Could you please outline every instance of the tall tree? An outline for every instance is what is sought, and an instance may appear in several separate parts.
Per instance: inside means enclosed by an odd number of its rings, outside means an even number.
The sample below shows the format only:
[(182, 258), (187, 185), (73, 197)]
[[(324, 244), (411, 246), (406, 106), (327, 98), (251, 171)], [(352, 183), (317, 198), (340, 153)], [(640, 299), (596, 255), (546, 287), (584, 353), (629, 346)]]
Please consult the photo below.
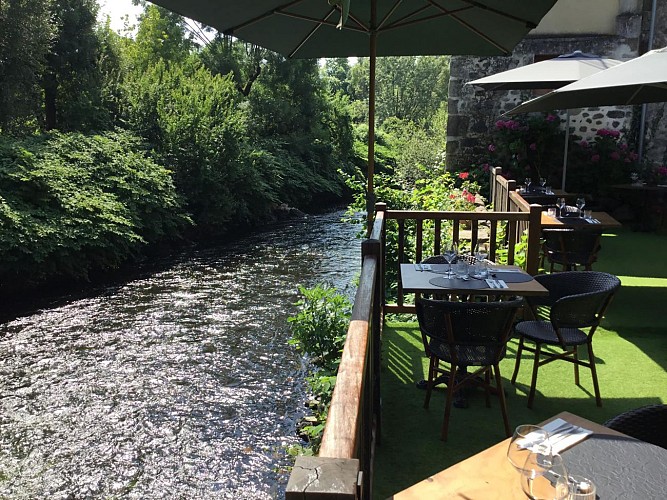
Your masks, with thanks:
[(260, 75), (268, 53), (266, 49), (253, 44), (237, 40), (230, 36), (218, 33), (206, 46), (200, 53), (201, 60), (211, 73), (224, 75), (231, 74), (237, 89), (241, 94), (247, 97), (250, 93), (252, 86)]
[(44, 97), (45, 129), (59, 128), (66, 130), (79, 129), (94, 126), (94, 117), (101, 104), (100, 92), (101, 76), (97, 66), (98, 55), (100, 46), (96, 31), (96, 20), (98, 6), (95, 0), (60, 0), (52, 4), (53, 15), (57, 28), (56, 37), (47, 58), (47, 67), (43, 79)]
[(0, 131), (4, 133), (19, 133), (36, 129), (36, 116), (40, 101), (40, 86), (45, 59), (55, 29), (50, 21), (50, 0), (0, 0)]
[(181, 16), (164, 8), (148, 4), (139, 19), (139, 25), (135, 41), (129, 52), (132, 66), (139, 71), (144, 71), (151, 65), (161, 60), (170, 63), (183, 63), (188, 56), (193, 46), (192, 42), (186, 35), (187, 31), (185, 23)]

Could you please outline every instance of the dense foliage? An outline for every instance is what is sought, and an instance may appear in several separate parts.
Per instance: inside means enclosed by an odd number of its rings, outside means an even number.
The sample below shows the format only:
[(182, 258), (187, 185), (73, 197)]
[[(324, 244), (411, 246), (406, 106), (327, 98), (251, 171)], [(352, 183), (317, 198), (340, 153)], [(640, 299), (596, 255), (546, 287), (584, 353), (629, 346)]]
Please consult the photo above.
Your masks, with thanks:
[(292, 338), (289, 342), (300, 351), (310, 356), (312, 369), (307, 378), (310, 396), (308, 405), (312, 413), (306, 418), (301, 426), (301, 435), (308, 440), (308, 448), (299, 447), (291, 450), (291, 454), (316, 454), (319, 448), (329, 407), (335, 384), (337, 371), (349, 324), (351, 305), (347, 298), (337, 293), (335, 289), (326, 285), (320, 285), (311, 289), (299, 287), (302, 299), (297, 302), (298, 310), (297, 314), (287, 320), (291, 323)]
[[(30, 269), (32, 278), (62, 275), (84, 277), (93, 269), (114, 268), (159, 237), (176, 241), (184, 228), (187, 238), (218, 237), (265, 222), (286, 206), (308, 210), (351, 199), (350, 177), (362, 187), (366, 168), (368, 89), (368, 60), (291, 60), (188, 21), (160, 7), (146, 3), (135, 32), (114, 33), (107, 22), (97, 23), (98, 5), (94, 0), (0, 0), (0, 136), (3, 142), (0, 159), (6, 169), (20, 158), (33, 158), (23, 168), (42, 179), (39, 187), (29, 178), (11, 197), (7, 220), (21, 224), (3, 232), (1, 254), (14, 255), (6, 263), (17, 263), (16, 273)], [(430, 178), (430, 168), (439, 161), (445, 142), (448, 57), (380, 58), (377, 70), (377, 173), (409, 194), (419, 181)], [(166, 172), (174, 189), (156, 189), (146, 201), (158, 212), (171, 212), (175, 223), (159, 228), (144, 219), (148, 212), (136, 204), (132, 189), (114, 192), (113, 204), (106, 197), (110, 187), (129, 168)], [(97, 237), (88, 232), (101, 215), (79, 210), (70, 218), (51, 211), (50, 198), (38, 193), (83, 192), (92, 200), (100, 192), (99, 204), (117, 217), (116, 226), (101, 225)], [(66, 244), (60, 247), (53, 228), (44, 231), (44, 220), (34, 217), (37, 212), (68, 224)], [(88, 173), (81, 170), (104, 149), (103, 161)], [(51, 162), (41, 156), (45, 150), (56, 159)], [(141, 161), (128, 158), (129, 153), (141, 154)], [(115, 144), (119, 157), (114, 160), (111, 144)], [(31, 216), (17, 216), (28, 206)], [(190, 218), (193, 223), (185, 227), (179, 222)], [(63, 170), (67, 175), (48, 175)]]
[(137, 255), (141, 244), (159, 242), (166, 236), (173, 238), (189, 221), (182, 213), (170, 173), (149, 158), (138, 140), (126, 132), (118, 131), (95, 136), (56, 133), (20, 140), (0, 138), (0, 282), (7, 282), (13, 277), (23, 276), (35, 281), (54, 276), (85, 277), (91, 270), (114, 268), (127, 259)]

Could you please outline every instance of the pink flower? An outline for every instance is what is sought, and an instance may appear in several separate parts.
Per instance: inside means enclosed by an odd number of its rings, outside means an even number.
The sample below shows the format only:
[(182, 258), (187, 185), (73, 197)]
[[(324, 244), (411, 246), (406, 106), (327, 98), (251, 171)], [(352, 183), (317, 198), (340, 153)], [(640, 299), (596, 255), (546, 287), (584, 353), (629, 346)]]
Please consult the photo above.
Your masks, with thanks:
[(581, 140), (579, 143), (579, 144), (582, 148), (586, 148), (590, 147), (589, 142), (585, 140)]
[(599, 154), (595, 154), (591, 156), (591, 162), (598, 162), (600, 160), (600, 156)]
[(495, 152), (496, 148), (497, 147), (493, 144), (489, 144), (487, 148), (489, 152)]
[(638, 155), (637, 153), (631, 152), (629, 155), (629, 156), (632, 161), (636, 161), (638, 159)]
[(454, 194), (450, 194), (449, 197), (451, 199), (455, 199), (456, 197), (456, 195)]
[(458, 175), (459, 178), (464, 180), (468, 178), (469, 177), (469, 173), (467, 172), (460, 172)]
[(667, 167), (663, 166), (659, 166), (657, 170), (658, 175), (663, 176), (667, 176)]
[(490, 165), (487, 163), (483, 164), (481, 165), (483, 166), (481, 166), (484, 171), (487, 172), (490, 170)]
[(536, 143), (531, 143), (529, 146), (529, 147), (532, 151), (536, 151), (537, 150), (537, 146)]
[(555, 121), (557, 118), (556, 116), (552, 114), (548, 114), (546, 118), (546, 121), (551, 122)]
[(620, 158), (620, 156), (618, 152), (615, 151), (610, 154), (610, 158), (613, 160), (619, 160)]
[(471, 194), (472, 193), (467, 193), (466, 198), (469, 203), (474, 203), (476, 200), (475, 195)]
[(619, 145), (619, 148), (623, 151), (627, 150), (628, 146), (626, 143), (623, 143)]

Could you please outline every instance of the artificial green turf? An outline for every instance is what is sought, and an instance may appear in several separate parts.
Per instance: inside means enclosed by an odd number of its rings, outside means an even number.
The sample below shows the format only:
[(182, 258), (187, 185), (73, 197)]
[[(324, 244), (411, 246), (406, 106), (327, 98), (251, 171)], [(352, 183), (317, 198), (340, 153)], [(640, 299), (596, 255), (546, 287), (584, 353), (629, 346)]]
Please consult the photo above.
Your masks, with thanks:
[[(526, 407), (532, 359), (524, 355), (515, 387), (509, 383), (515, 361), (516, 341), (510, 342), (507, 357), (501, 365), (511, 427), (524, 423), (539, 422), (561, 411), (568, 411), (600, 423), (625, 410), (648, 404), (667, 402), (667, 329), (664, 318), (667, 311), (667, 261), (661, 258), (667, 236), (648, 233), (627, 232), (604, 236), (599, 260), (594, 269), (617, 274), (623, 283), (593, 341), (603, 404), (602, 408), (597, 407), (593, 396), (590, 370), (581, 368), (581, 387), (574, 385), (573, 364), (557, 361), (539, 369), (536, 396), (532, 411)], [(423, 409), (424, 391), (415, 388), (415, 381), (426, 377), (427, 365), (417, 323), (388, 323), (384, 330), (382, 370), (382, 419), (381, 442), (376, 451), (374, 478), (374, 498), (385, 498), (505, 438), (497, 398), (492, 397), (491, 408), (486, 408), (483, 391), (475, 390), (469, 396), (469, 409), (453, 409), (447, 443), (439, 439), (444, 411), (445, 390), (435, 390), (429, 410)]]

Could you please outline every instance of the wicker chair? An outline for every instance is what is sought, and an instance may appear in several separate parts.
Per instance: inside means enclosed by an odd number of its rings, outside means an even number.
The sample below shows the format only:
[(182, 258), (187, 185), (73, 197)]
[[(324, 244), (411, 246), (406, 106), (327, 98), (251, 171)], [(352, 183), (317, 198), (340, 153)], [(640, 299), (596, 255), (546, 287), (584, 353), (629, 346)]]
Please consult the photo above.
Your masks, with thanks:
[[(525, 350), (534, 354), (532, 377), (528, 400), (528, 407), (532, 408), (536, 387), (538, 367), (559, 359), (574, 363), (575, 384), (579, 385), (579, 366), (590, 368), (592, 375), (597, 407), (602, 405), (599, 388), (592, 344), (593, 337), (607, 307), (621, 284), (617, 277), (607, 273), (588, 271), (572, 271), (545, 275), (539, 275), (534, 278), (550, 291), (548, 296), (525, 297), (536, 319), (541, 317), (540, 308), (547, 307), (549, 315), (549, 320), (524, 321), (516, 324), (515, 331), (519, 338), (514, 371), (510, 382), (514, 385), (519, 370), (522, 352)], [(578, 347), (582, 345), (586, 345), (588, 353), (588, 362), (578, 358)], [(551, 353), (542, 351), (543, 344), (562, 349), (562, 352)], [(527, 341), (533, 343), (534, 347), (526, 345)], [(588, 328), (587, 332), (581, 328)]]
[[(495, 391), (499, 397), (505, 432), (509, 436), (510, 430), (504, 393), (502, 389), (499, 363), (505, 356), (507, 343), (516, 312), (523, 304), (522, 298), (500, 302), (453, 302), (420, 298), (416, 302), (416, 309), (426, 356), (430, 359), (424, 408), (428, 408), (433, 387), (438, 376), (448, 376), (448, 385), (444, 418), (441, 433), (441, 439), (447, 441), (449, 419), (455, 392), (467, 385), (474, 384), (483, 386), (486, 392), (486, 405), (490, 408), (491, 376), (492, 367), (495, 377)], [(471, 373), (466, 373), (469, 366), (481, 367)], [(441, 361), (449, 365), (448, 369), (440, 368)]]
[(635, 438), (661, 447), (667, 449), (667, 405), (663, 404), (650, 405), (627, 411), (616, 416), (604, 423), (605, 426)]
[[(544, 240), (542, 248), (542, 257), (549, 262), (550, 266), (549, 272), (554, 272), (554, 266), (559, 265), (565, 271), (575, 271), (578, 267), (582, 267), (588, 271), (592, 271), (592, 266), (597, 260), (597, 256), (601, 248), (600, 241), (601, 237), (601, 233), (584, 230), (564, 229), (545, 229), (542, 233)], [(544, 260), (541, 266), (544, 267)]]

